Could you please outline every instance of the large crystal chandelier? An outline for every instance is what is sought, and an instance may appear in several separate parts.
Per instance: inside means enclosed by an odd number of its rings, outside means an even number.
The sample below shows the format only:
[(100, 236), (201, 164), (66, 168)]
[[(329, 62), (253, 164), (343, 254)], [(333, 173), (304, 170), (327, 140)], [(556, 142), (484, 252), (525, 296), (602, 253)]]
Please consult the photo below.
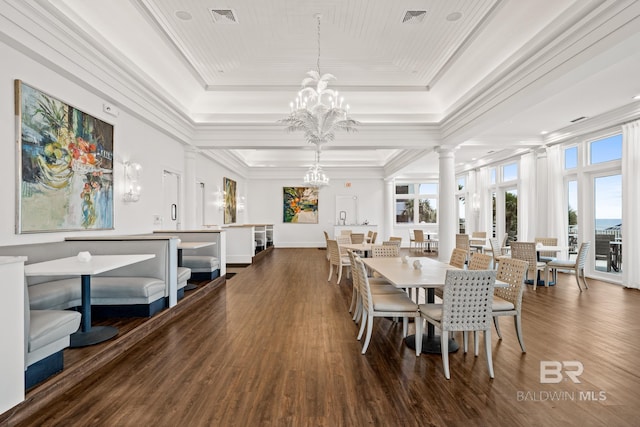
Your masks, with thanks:
[(309, 168), (304, 177), (304, 184), (314, 187), (320, 187), (325, 186), (329, 184), (329, 179), (323, 171), (319, 161), (320, 153), (320, 146), (318, 146), (316, 152), (316, 156), (315, 163)]
[(317, 23), (317, 40), (318, 46), (317, 69), (307, 72), (307, 77), (302, 82), (302, 88), (298, 93), (296, 99), (290, 103), (290, 115), (280, 121), (289, 132), (300, 131), (304, 132), (305, 138), (308, 142), (316, 146), (316, 162), (309, 170), (305, 176), (305, 184), (308, 176), (317, 176), (323, 179), (311, 180), (325, 186), (329, 180), (322, 171), (319, 162), (320, 146), (335, 139), (335, 131), (342, 130), (349, 132), (356, 131), (356, 127), (359, 123), (349, 117), (349, 105), (344, 103), (344, 97), (340, 97), (338, 92), (327, 88), (329, 81), (336, 79), (332, 74), (320, 74), (320, 27), (321, 15), (316, 15)]

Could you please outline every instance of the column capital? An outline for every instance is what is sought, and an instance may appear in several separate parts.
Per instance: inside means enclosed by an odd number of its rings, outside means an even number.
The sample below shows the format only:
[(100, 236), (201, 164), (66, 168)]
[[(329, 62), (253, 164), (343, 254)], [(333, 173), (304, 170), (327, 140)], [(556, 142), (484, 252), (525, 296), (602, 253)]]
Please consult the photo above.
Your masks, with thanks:
[(453, 154), (456, 149), (456, 147), (448, 146), (436, 146), (435, 148), (434, 146), (434, 151), (442, 156), (444, 156), (448, 154), (453, 155)]

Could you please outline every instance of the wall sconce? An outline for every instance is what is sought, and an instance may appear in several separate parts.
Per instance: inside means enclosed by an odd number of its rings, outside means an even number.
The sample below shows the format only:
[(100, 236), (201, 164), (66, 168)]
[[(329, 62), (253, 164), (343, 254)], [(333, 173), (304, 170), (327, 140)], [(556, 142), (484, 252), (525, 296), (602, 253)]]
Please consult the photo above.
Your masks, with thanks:
[(139, 163), (131, 162), (124, 162), (125, 172), (125, 192), (123, 197), (125, 202), (135, 202), (139, 201), (141, 192), (141, 185), (140, 187), (139, 182), (142, 172), (142, 168)]
[(222, 211), (225, 209), (225, 200), (226, 192), (219, 190), (216, 193), (216, 201), (215, 203), (219, 210)]
[(239, 212), (243, 212), (245, 209), (245, 197), (243, 196), (241, 197), (239, 197), (237, 203), (237, 211)]

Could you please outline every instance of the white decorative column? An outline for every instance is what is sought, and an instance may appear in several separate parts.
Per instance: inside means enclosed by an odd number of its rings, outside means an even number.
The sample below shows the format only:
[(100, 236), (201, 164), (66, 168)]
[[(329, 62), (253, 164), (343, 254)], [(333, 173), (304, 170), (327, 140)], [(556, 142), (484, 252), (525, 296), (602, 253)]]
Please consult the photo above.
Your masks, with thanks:
[(183, 224), (183, 228), (187, 230), (194, 229), (196, 228), (196, 211), (198, 204), (196, 200), (196, 172), (197, 168), (196, 163), (196, 150), (190, 147), (186, 147), (184, 157), (184, 171), (185, 169), (184, 192), (185, 196), (184, 205), (182, 212), (184, 219)]
[(466, 201), (467, 215), (466, 214), (467, 222), (467, 234), (470, 234), (475, 231), (487, 231), (479, 226), (479, 200), (478, 191), (476, 170), (470, 170), (467, 174), (467, 180), (466, 184), (468, 197)]
[(456, 208), (456, 189), (454, 159), (453, 147), (439, 147), (435, 150), (439, 155), (439, 202), (438, 215), (439, 229), (438, 236), (439, 242), (438, 259), (444, 262), (448, 262), (455, 244), (456, 226), (457, 221)]
[[(536, 214), (533, 220), (535, 233), (534, 237), (538, 236), (543, 237), (549, 236), (552, 237), (556, 236), (549, 233), (550, 227), (550, 222), (548, 217), (550, 213), (549, 204), (549, 191), (550, 183), (546, 147), (536, 152), (536, 194), (535, 201), (533, 205), (533, 210)], [(560, 185), (564, 188), (563, 181), (554, 181), (551, 185)], [(558, 177), (553, 178), (558, 180)]]
[(382, 237), (377, 239), (377, 241), (381, 242), (388, 239), (393, 234), (394, 226), (395, 205), (394, 200), (395, 191), (394, 186), (394, 179), (385, 179), (384, 196), (384, 205), (383, 226), (381, 231)]

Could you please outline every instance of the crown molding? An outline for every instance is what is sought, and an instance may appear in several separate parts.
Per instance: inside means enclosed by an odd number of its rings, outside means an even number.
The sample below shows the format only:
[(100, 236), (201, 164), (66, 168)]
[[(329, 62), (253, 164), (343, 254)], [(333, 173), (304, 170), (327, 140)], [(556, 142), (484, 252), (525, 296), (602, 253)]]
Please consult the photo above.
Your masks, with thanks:
[(602, 131), (607, 128), (618, 126), (640, 119), (640, 100), (635, 102), (582, 121), (550, 133), (544, 139), (545, 145), (553, 145), (570, 141), (597, 132)]
[(610, 0), (594, 0), (577, 4), (568, 10), (568, 14), (557, 19), (541, 32), (488, 77), (482, 81), (464, 97), (457, 102), (441, 123), (444, 140), (449, 144), (458, 144), (488, 128), (493, 124), (508, 117), (522, 105), (529, 105), (541, 96), (539, 89), (545, 84), (560, 78), (568, 71), (587, 60), (593, 52), (600, 52), (618, 41), (618, 37), (625, 37), (624, 27), (635, 19), (640, 12), (640, 4), (631, 0), (614, 1)]

